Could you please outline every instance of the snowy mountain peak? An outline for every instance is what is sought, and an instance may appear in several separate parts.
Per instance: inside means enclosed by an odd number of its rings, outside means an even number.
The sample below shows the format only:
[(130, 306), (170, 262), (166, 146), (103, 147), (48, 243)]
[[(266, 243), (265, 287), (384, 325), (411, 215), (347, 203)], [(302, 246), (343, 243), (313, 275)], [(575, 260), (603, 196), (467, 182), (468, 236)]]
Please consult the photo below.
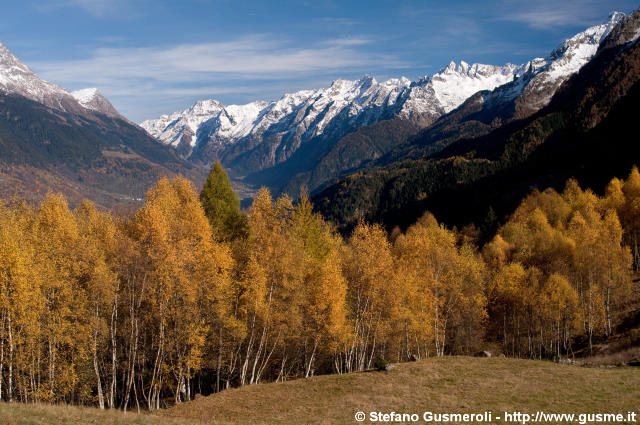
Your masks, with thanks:
[(17, 94), (52, 108), (68, 112), (85, 113), (89, 110), (102, 113), (109, 116), (122, 118), (115, 108), (99, 92), (96, 88), (89, 88), (76, 91), (71, 93), (62, 87), (48, 82), (40, 78), (19, 59), (10, 52), (4, 45), (0, 42), (0, 92)]
[[(225, 106), (216, 100), (202, 100), (184, 111), (162, 116), (158, 119), (144, 121), (140, 125), (164, 144), (182, 147), (189, 155), (194, 151), (203, 149), (208, 140), (215, 146), (233, 144), (245, 137), (264, 137), (268, 133), (276, 130), (281, 138), (285, 134), (294, 134), (304, 140), (320, 136), (335, 126), (365, 125), (399, 114), (408, 119), (429, 122), (460, 104), (469, 96), (479, 90), (490, 89), (513, 79), (514, 66), (495, 67), (490, 65), (459, 63), (452, 62), (449, 69), (413, 84), (407, 77), (388, 79), (380, 84), (373, 76), (366, 74), (358, 80), (335, 79), (327, 88), (316, 90), (304, 90), (284, 95), (277, 101)], [(186, 142), (191, 149), (184, 148)]]
[(514, 79), (519, 71), (519, 67), (508, 63), (503, 66), (495, 66), (475, 63), (471, 65), (464, 61), (458, 63), (451, 61), (447, 67), (443, 68), (431, 77), (424, 77), (413, 83), (408, 93), (399, 114), (403, 118), (423, 120), (427, 117), (426, 125), (443, 114), (449, 112), (459, 106), (468, 98), (475, 93), (482, 90), (491, 90), (497, 87), (510, 82)]
[(95, 97), (99, 95), (98, 88), (86, 88), (71, 92), (72, 96), (82, 105), (86, 107), (86, 105), (90, 103)]
[(507, 100), (519, 98), (519, 108), (518, 117), (523, 117), (532, 113), (547, 105), (561, 84), (578, 71), (595, 55), (600, 45), (611, 31), (624, 19), (625, 15), (619, 12), (610, 13), (608, 20), (602, 24), (592, 26), (568, 39), (552, 50), (546, 58), (536, 58), (521, 67), (514, 84), (497, 89), (495, 93), (491, 94), (490, 98)]
[(344, 87), (345, 85), (349, 85), (354, 83), (353, 81), (347, 80), (340, 78), (333, 80), (330, 86), (332, 88), (339, 88), (337, 89)]
[(118, 112), (108, 100), (99, 92), (97, 88), (87, 88), (71, 92), (71, 94), (78, 102), (82, 106), (86, 109), (101, 113), (112, 117), (121, 116)]
[(382, 83), (383, 85), (390, 86), (401, 86), (408, 87), (410, 86), (412, 82), (407, 78), (403, 76), (398, 79), (399, 78), (392, 78)]
[(50, 107), (67, 111), (74, 110), (82, 109), (68, 91), (63, 88), (45, 81), (40, 78), (34, 73), (19, 59), (15, 56), (2, 44), (0, 44), (0, 91), (17, 94), (25, 97)]
[(368, 74), (366, 74), (358, 80), (358, 84), (361, 85), (373, 85), (378, 84), (376, 79), (372, 76)]
[(576, 57), (580, 59), (590, 59), (595, 53), (599, 45), (611, 31), (626, 15), (620, 12), (615, 12), (609, 15), (609, 20), (603, 24), (592, 26), (561, 43), (557, 48), (553, 50), (549, 56), (551, 60), (557, 59), (563, 56), (567, 56)]
[(7, 49), (6, 46), (0, 43), (0, 79), (3, 74), (5, 75), (12, 71), (15, 72), (28, 73), (32, 73), (32, 71)]
[(610, 23), (618, 24), (626, 15), (625, 13), (617, 11), (612, 11), (609, 15), (608, 19)]
[(444, 68), (439, 71), (439, 73), (448, 73), (455, 72), (458, 65), (455, 61), (451, 60), (449, 64)]
[(209, 112), (217, 111), (222, 109), (226, 106), (217, 100), (210, 99), (208, 100), (199, 100), (190, 108), (192, 112), (206, 113), (206, 111), (211, 111)]

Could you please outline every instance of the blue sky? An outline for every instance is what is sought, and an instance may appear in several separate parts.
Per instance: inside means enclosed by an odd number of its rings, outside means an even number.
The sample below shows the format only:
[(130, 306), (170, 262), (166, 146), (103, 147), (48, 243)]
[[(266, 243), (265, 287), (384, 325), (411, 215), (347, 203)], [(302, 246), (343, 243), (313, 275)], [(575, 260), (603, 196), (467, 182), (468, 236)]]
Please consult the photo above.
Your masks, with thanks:
[(560, 42), (589, 26), (603, 22), (612, 10), (629, 12), (638, 7), (636, 2), (624, 0), (594, 1), (555, 0), (449, 1), (395, 1), (301, 0), (293, 1), (191, 0), (175, 1), (149, 0), (23, 0), (3, 3), (0, 18), (0, 41), (42, 77), (72, 90), (96, 86), (126, 116), (136, 122), (188, 107), (198, 99), (215, 98), (227, 104), (276, 99), (284, 93), (302, 89), (326, 87), (336, 78), (356, 79), (367, 73), (381, 80), (404, 75), (412, 80), (437, 71), (451, 60), (495, 64), (522, 63), (534, 57), (545, 56)]

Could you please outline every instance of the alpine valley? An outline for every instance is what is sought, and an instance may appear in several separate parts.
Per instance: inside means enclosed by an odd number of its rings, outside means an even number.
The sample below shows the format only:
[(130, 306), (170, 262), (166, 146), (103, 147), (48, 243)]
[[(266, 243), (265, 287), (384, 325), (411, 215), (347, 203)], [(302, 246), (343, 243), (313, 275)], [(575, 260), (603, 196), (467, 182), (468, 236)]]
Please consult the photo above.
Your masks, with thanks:
[[(356, 81), (336, 80), (327, 88), (286, 94), (276, 101), (258, 101), (243, 105), (224, 105), (215, 100), (201, 100), (188, 109), (142, 122), (141, 126), (164, 145), (173, 147), (180, 156), (194, 163), (209, 166), (218, 158), (239, 188), (244, 189), (243, 195), (249, 197), (259, 186), (266, 186), (276, 193), (286, 192), (295, 197), (304, 185), (314, 194), (339, 178), (368, 167), (420, 156), (440, 149), (458, 138), (484, 134), (511, 121), (528, 117), (547, 105), (558, 88), (592, 58), (600, 44), (625, 15), (613, 12), (605, 23), (589, 28), (562, 43), (545, 58), (536, 58), (522, 65), (507, 64), (500, 66), (451, 62), (448, 66), (435, 74), (412, 82), (403, 77), (380, 82), (367, 75)], [(428, 148), (423, 141), (429, 139)]]
[[(614, 29), (630, 19), (621, 13), (612, 13), (604, 23), (591, 27), (560, 44), (545, 58), (535, 58), (521, 65), (508, 63), (502, 66), (453, 62), (433, 75), (411, 81), (404, 77), (379, 82), (369, 74), (356, 81), (337, 79), (327, 88), (301, 91), (284, 95), (276, 101), (257, 101), (244, 105), (225, 105), (215, 100), (200, 100), (187, 109), (135, 124), (126, 119), (94, 88), (72, 92), (41, 79), (5, 47), (0, 46), (0, 197), (18, 195), (36, 200), (50, 190), (61, 191), (74, 203), (85, 197), (109, 207), (136, 204), (141, 200), (146, 189), (162, 176), (185, 175), (200, 186), (214, 161), (219, 159), (228, 172), (235, 189), (248, 203), (258, 189), (264, 185), (276, 194), (287, 193), (295, 197), (304, 186), (315, 195), (323, 212), (344, 226), (360, 217), (384, 220), (379, 201), (383, 188), (378, 186), (373, 193), (358, 193), (364, 200), (340, 205), (341, 213), (326, 208), (335, 199), (336, 187), (344, 194), (345, 183), (339, 180), (353, 173), (367, 171), (362, 176), (386, 174), (386, 166), (405, 167), (405, 160), (419, 160), (439, 153), (462, 140), (477, 139), (497, 131), (507, 132), (515, 123), (525, 121), (546, 107), (559, 89), (591, 60)], [(431, 192), (420, 189), (411, 199)]]
[[(640, 9), (624, 15), (586, 0), (560, 5), (538, 2), (496, 2), (494, 10), (469, 1), (424, 7), (420, 2), (336, 2), (329, 6), (292, 2), (154, 2), (56, 1), (36, 13), (26, 2), (23, 22), (10, 23), (23, 5), (6, 5), (0, 18), (19, 47), (40, 59), (31, 66), (75, 89), (103, 81), (104, 87), (71, 91), (42, 79), (0, 43), (0, 423), (342, 424), (356, 421), (411, 423), (424, 421), (493, 423), (493, 411), (506, 421), (630, 423), (637, 421), (640, 369), (640, 148), (636, 123), (640, 102)], [(118, 112), (126, 107), (142, 119), (154, 108), (207, 91), (239, 96), (336, 72), (409, 69), (429, 43), (440, 46), (429, 53), (445, 67), (415, 81), (402, 77), (379, 81), (369, 75), (240, 105), (225, 105), (216, 99), (200, 100), (188, 109), (135, 124)], [(450, 61), (449, 53), (460, 47), (480, 61), (519, 59), (503, 66)], [(545, 52), (564, 37), (600, 20), (604, 21), (560, 42), (544, 59), (521, 55), (525, 51)]]

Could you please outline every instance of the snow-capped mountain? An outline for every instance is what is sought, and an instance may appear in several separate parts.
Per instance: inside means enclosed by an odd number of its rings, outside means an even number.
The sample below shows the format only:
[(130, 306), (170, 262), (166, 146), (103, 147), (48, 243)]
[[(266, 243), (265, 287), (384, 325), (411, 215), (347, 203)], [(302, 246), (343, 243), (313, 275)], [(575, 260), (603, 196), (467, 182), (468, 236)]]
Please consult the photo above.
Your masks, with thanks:
[(311, 142), (318, 146), (315, 152), (325, 152), (339, 139), (361, 127), (391, 118), (405, 119), (426, 127), (442, 116), (456, 109), (476, 93), (484, 93), (480, 101), (488, 103), (515, 102), (514, 118), (527, 116), (546, 105), (560, 85), (592, 58), (600, 43), (624, 15), (614, 12), (605, 23), (589, 28), (567, 40), (551, 52), (547, 58), (536, 58), (522, 65), (507, 64), (500, 66), (451, 62), (448, 66), (433, 75), (412, 82), (405, 78), (391, 79), (380, 83), (368, 75), (356, 81), (337, 79), (327, 88), (316, 90), (306, 90), (284, 95), (276, 101), (226, 106), (215, 100), (203, 100), (186, 110), (143, 122), (141, 126), (162, 143), (175, 147), (182, 156), (208, 164), (218, 157), (235, 175), (243, 175), (272, 167), (287, 161), (304, 144)]
[[(530, 116), (549, 104), (552, 98), (563, 83), (576, 73), (594, 57), (603, 44), (611, 41), (608, 35), (622, 27), (634, 27), (620, 22), (629, 19), (622, 13), (612, 13), (605, 23), (591, 27), (563, 42), (546, 57), (533, 59), (517, 68), (514, 80), (489, 91), (480, 91), (470, 97), (451, 113), (443, 115), (432, 125), (420, 131), (418, 135), (405, 143), (398, 144), (379, 158), (366, 158), (377, 160), (379, 164), (386, 164), (398, 160), (411, 158), (416, 159), (443, 149), (450, 144), (462, 138), (478, 137), (487, 134), (500, 125)], [(635, 34), (628, 34), (625, 40), (632, 38)]]
[[(448, 227), (479, 221), (495, 208), (497, 216), (506, 217), (534, 189), (542, 191), (546, 188), (560, 187), (570, 178), (578, 179), (592, 188), (603, 188), (613, 176), (626, 174), (640, 155), (640, 146), (637, 142), (636, 116), (640, 101), (640, 41), (640, 8), (622, 19), (617, 13), (603, 26), (592, 28), (564, 43), (546, 59), (533, 61), (529, 75), (495, 91), (493, 99), (506, 101), (492, 108), (482, 103), (481, 97), (490, 97), (487, 93), (479, 93), (420, 133), (395, 145), (397, 149), (357, 173), (328, 185), (312, 199), (319, 213), (346, 232), (353, 228), (361, 218), (383, 224), (387, 228), (410, 225), (427, 211), (441, 217)], [(553, 90), (554, 84), (578, 67), (579, 71), (567, 79), (544, 108), (526, 118), (514, 119), (514, 103), (507, 102), (509, 93), (514, 101), (537, 76)], [(540, 91), (541, 99), (549, 95), (545, 89)], [(509, 125), (503, 125), (504, 118), (511, 119)]]
[(0, 92), (18, 94), (25, 97), (52, 108), (67, 111), (79, 111), (83, 109), (69, 92), (62, 87), (43, 80), (39, 77), (15, 56), (0, 42)]
[(536, 58), (523, 65), (519, 74), (513, 82), (497, 88), (490, 93), (483, 95), (482, 100), (489, 103), (515, 101), (514, 118), (522, 118), (535, 112), (547, 105), (559, 87), (574, 74), (578, 72), (596, 53), (600, 45), (619, 22), (626, 16), (621, 12), (613, 12), (605, 23), (591, 27), (565, 41), (556, 48), (545, 58)]
[(25, 196), (29, 199), (39, 199), (51, 190), (64, 193), (75, 205), (83, 199), (90, 199), (105, 207), (137, 204), (143, 197), (145, 192), (162, 176), (171, 177), (181, 173), (200, 185), (204, 180), (204, 171), (181, 159), (173, 149), (161, 145), (144, 130), (122, 117), (96, 89), (86, 89), (71, 93), (59, 86), (45, 81), (34, 73), (4, 46), (0, 43), (0, 182), (0, 197)]
[[(193, 152), (208, 163), (220, 153), (220, 149), (249, 138), (248, 149), (253, 148), (261, 137), (276, 138), (291, 142), (280, 160), (284, 159), (301, 144), (319, 136), (340, 137), (350, 130), (397, 115), (427, 125), (441, 115), (453, 109), (478, 90), (492, 89), (513, 80), (517, 67), (510, 64), (500, 67), (479, 64), (469, 65), (464, 62), (457, 64), (452, 62), (449, 66), (431, 77), (426, 77), (413, 83), (406, 78), (392, 79), (379, 83), (372, 77), (367, 75), (356, 81), (339, 79), (333, 82), (330, 87), (317, 90), (306, 90), (284, 95), (277, 101), (225, 106), (214, 100), (199, 101), (192, 107), (184, 111), (162, 116), (158, 119), (145, 121), (140, 125), (163, 143), (173, 146), (190, 156)], [(266, 161), (265, 165), (273, 165), (273, 161)]]
[(0, 93), (18, 94), (49, 107), (67, 112), (82, 113), (87, 111), (95, 111), (113, 117), (122, 117), (109, 101), (100, 94), (96, 88), (91, 88), (70, 92), (58, 85), (43, 80), (30, 69), (18, 58), (9, 51), (4, 45), (0, 42)]
[(479, 91), (492, 89), (513, 81), (515, 77), (521, 73), (522, 67), (510, 64), (501, 67), (481, 64), (470, 65), (463, 61), (458, 64), (452, 61), (447, 67), (430, 77), (425, 77), (414, 83), (403, 101), (403, 105), (399, 115), (406, 118), (427, 114), (434, 120), (440, 116), (453, 110), (461, 104), (472, 95)]
[(71, 92), (71, 94), (78, 102), (82, 106), (86, 109), (98, 112), (113, 117), (120, 116), (119, 112), (115, 109), (111, 103), (99, 92), (97, 88), (87, 88)]
[(159, 119), (145, 121), (141, 125), (147, 132), (166, 144), (175, 148), (184, 155), (189, 155), (197, 143), (196, 134), (203, 123), (207, 122), (209, 127), (218, 124), (220, 138), (241, 137), (248, 133), (246, 127), (250, 126), (257, 117), (259, 113), (268, 104), (264, 102), (254, 102), (243, 106), (232, 105), (228, 107), (215, 100), (204, 100), (196, 102), (190, 109), (168, 115), (162, 115)]

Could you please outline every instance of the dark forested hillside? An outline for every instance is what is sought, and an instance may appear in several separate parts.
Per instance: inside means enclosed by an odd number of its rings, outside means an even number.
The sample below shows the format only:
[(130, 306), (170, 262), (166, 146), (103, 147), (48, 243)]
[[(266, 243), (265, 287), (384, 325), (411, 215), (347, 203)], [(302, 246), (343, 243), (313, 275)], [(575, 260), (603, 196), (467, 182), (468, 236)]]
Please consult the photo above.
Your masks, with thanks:
[(163, 175), (171, 176), (182, 173), (200, 183), (204, 175), (203, 171), (182, 160), (172, 151), (154, 141), (145, 131), (123, 119), (89, 112), (78, 114), (53, 109), (18, 95), (0, 95), (0, 196), (22, 195), (31, 198), (39, 198), (50, 189), (63, 191), (74, 203), (85, 197), (107, 206), (133, 202), (142, 197), (147, 188)]
[(405, 227), (413, 222), (426, 210), (430, 210), (441, 220), (450, 225), (464, 225), (471, 222), (482, 223), (491, 209), (500, 217), (510, 213), (525, 195), (534, 188), (561, 187), (568, 177), (575, 177), (588, 186), (600, 191), (612, 177), (625, 175), (640, 156), (634, 115), (640, 103), (640, 48), (633, 38), (632, 28), (637, 28), (638, 15), (637, 11), (607, 38), (595, 58), (561, 88), (547, 107), (531, 117), (507, 124), (483, 136), (458, 140), (441, 150), (422, 158), (394, 163), (390, 166), (356, 174), (326, 189), (313, 199), (322, 213), (345, 229), (351, 228), (360, 218), (382, 222), (389, 228), (398, 225)]
[(312, 191), (319, 189), (336, 180), (357, 170), (365, 168), (390, 151), (395, 146), (414, 135), (423, 126), (416, 122), (399, 118), (394, 118), (375, 123), (371, 125), (361, 127), (337, 141), (326, 153), (318, 158), (310, 169), (299, 173), (289, 180), (283, 190), (297, 197), (300, 186), (305, 186)]

